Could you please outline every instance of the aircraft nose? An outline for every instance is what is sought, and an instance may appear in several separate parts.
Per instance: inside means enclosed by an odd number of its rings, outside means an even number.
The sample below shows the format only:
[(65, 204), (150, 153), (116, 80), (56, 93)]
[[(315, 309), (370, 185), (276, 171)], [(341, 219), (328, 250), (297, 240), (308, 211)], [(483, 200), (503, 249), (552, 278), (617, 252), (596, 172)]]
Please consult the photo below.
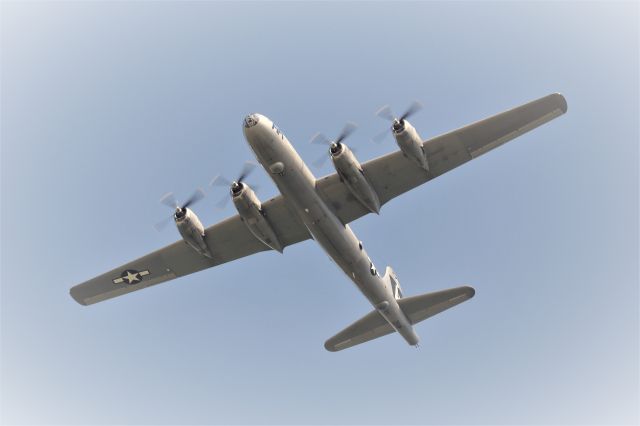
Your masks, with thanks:
[(261, 115), (253, 113), (255, 114), (250, 114), (245, 117), (243, 121), (243, 128), (248, 129), (257, 125), (260, 120), (260, 116)]

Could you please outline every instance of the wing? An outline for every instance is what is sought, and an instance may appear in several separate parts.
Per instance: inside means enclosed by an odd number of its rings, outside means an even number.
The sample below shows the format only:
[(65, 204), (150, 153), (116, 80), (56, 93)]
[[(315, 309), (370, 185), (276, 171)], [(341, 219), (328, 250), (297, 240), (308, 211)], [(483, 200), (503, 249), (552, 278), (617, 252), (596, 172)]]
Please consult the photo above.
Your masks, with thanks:
[[(453, 169), (567, 112), (567, 102), (561, 94), (555, 93), (434, 138), (423, 143), (430, 168), (429, 173), (413, 165), (399, 150), (362, 164), (364, 173), (378, 195), (382, 205), (397, 196)], [(318, 180), (317, 187), (320, 194), (336, 213), (343, 223), (348, 223), (369, 213), (351, 193), (335, 173)]]
[[(176, 242), (147, 255), (71, 288), (70, 294), (79, 304), (88, 305), (155, 285), (166, 281), (253, 254), (271, 249), (253, 236), (237, 214), (236, 215), (205, 229), (205, 239), (212, 252), (213, 258), (207, 258), (197, 253), (182, 240)], [(282, 196), (278, 196), (263, 203), (263, 208), (271, 224), (284, 246), (290, 245), (311, 238), (306, 228), (288, 208)]]

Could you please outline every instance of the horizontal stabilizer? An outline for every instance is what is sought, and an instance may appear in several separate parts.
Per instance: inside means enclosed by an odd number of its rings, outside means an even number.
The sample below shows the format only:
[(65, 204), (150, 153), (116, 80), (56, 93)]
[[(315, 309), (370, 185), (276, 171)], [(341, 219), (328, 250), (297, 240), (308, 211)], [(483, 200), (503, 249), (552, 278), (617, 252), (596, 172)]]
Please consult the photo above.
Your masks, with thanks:
[(412, 325), (444, 311), (473, 297), (476, 291), (471, 287), (464, 286), (426, 294), (408, 297), (398, 300), (399, 306), (408, 318)]
[(334, 352), (363, 343), (394, 332), (395, 330), (376, 309), (369, 313), (326, 341), (325, 348), (329, 351)]
[[(469, 299), (474, 296), (475, 291), (472, 287), (465, 286), (409, 297), (397, 300), (399, 306), (413, 325)], [(342, 350), (377, 338), (395, 332), (394, 328), (390, 325), (378, 311), (374, 310), (352, 324), (325, 342), (325, 348), (333, 352)]]

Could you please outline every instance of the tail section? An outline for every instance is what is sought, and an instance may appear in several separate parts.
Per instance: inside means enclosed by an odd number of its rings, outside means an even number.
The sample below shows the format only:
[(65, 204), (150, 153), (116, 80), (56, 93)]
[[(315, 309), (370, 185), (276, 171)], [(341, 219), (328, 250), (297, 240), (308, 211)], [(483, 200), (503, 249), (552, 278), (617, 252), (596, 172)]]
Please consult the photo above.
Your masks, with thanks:
[[(398, 304), (412, 325), (444, 311), (473, 297), (476, 291), (471, 287), (465, 286), (409, 297), (402, 297), (402, 291), (392, 269), (388, 267), (385, 277), (389, 277), (392, 285), (396, 282), (396, 287), (392, 287)], [(333, 352), (342, 350), (377, 338), (394, 332), (394, 329), (376, 309), (352, 324), (325, 342), (325, 348)]]
[(411, 323), (413, 325), (472, 298), (475, 294), (475, 290), (471, 287), (467, 286), (460, 287), (414, 296), (404, 298), (398, 301), (400, 307)]
[(395, 273), (391, 267), (387, 266), (383, 279), (389, 282), (395, 299), (397, 300), (402, 298), (403, 296), (402, 290), (398, 279)]

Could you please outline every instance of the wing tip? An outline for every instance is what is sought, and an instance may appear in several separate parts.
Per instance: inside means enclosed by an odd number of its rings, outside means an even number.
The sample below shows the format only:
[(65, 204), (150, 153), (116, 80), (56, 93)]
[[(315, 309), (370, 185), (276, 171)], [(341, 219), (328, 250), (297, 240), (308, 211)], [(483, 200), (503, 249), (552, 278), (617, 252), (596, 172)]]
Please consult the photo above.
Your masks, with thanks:
[(462, 286), (461, 288), (465, 290), (465, 294), (467, 297), (469, 299), (474, 297), (476, 292), (474, 288), (470, 286)]
[(446, 291), (454, 291), (459, 294), (457, 294), (456, 298), (464, 297), (464, 301), (472, 298), (475, 296), (476, 292), (475, 288), (472, 287), (467, 285), (463, 285), (458, 287), (449, 289), (450, 290), (443, 290)]
[(69, 293), (72, 298), (79, 304), (85, 306), (86, 306), (90, 303), (87, 303), (86, 299), (82, 298), (79, 293), (78, 289), (78, 285), (70, 289)]
[(566, 99), (561, 93), (557, 92), (550, 95), (557, 103), (559, 108), (562, 110), (563, 114), (567, 112), (568, 108), (568, 105)]
[(327, 351), (332, 352), (336, 352), (339, 350), (329, 341), (331, 340), (327, 340), (324, 344), (324, 347)]
[(324, 345), (325, 349), (330, 352), (337, 352), (342, 350), (365, 342), (353, 342), (351, 338), (346, 339), (338, 337), (340, 335), (336, 335), (326, 341)]

